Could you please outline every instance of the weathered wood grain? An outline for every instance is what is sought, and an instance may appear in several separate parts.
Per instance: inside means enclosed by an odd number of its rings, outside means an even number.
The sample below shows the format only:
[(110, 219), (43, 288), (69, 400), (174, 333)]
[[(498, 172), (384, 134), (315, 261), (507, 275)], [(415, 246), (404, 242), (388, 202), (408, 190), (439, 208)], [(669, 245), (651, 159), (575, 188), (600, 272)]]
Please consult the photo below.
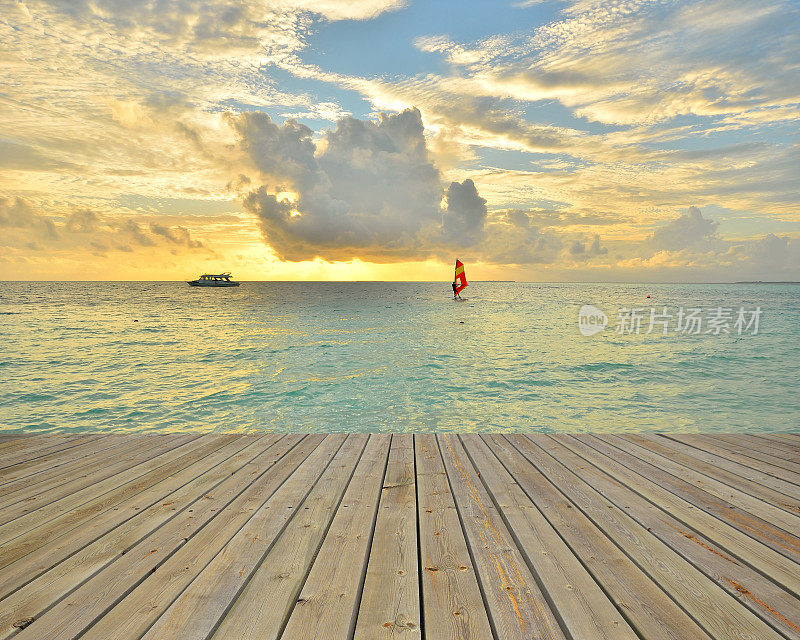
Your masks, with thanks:
[(481, 640), (494, 638), (478, 581), (469, 553), (436, 439), (432, 434), (415, 435), (418, 499), (419, 536), (423, 601), (422, 605), (426, 640)]
[[(795, 561), (800, 561), (800, 539), (794, 532), (800, 531), (800, 518), (769, 503), (764, 502), (707, 475), (696, 472), (684, 465), (640, 445), (640, 439), (627, 438), (621, 441), (618, 436), (606, 436), (606, 440), (625, 450), (655, 470), (653, 476), (660, 483), (698, 507), (709, 512), (749, 535), (756, 535), (771, 548)], [(703, 465), (702, 461), (698, 460), (696, 465)]]
[(0, 630), (5, 616), (21, 611), (36, 615), (49, 604), (57, 600), (69, 590), (70, 580), (74, 587), (123, 554), (138, 541), (153, 531), (199, 497), (205, 495), (246, 463), (264, 451), (277, 440), (277, 436), (242, 436), (217, 450), (151, 487), (61, 535), (53, 535), (49, 542), (24, 556), (0, 571), (0, 597), (4, 605), (0, 610)]
[(474, 434), (461, 437), (470, 456), (479, 472), (481, 479), (492, 496), (518, 547), (540, 582), (550, 601), (573, 638), (591, 638), (597, 640), (634, 640), (639, 637), (630, 627), (599, 586), (547, 520), (519, 486), (513, 477), (494, 454), (483, 438)]
[(446, 434), (437, 437), (451, 487), (483, 591), (491, 621), (498, 636), (510, 640), (526, 640), (532, 637), (561, 640), (566, 637), (540, 589), (490, 498), (482, 485), (457, 436)]
[(780, 543), (780, 539), (772, 540), (762, 524), (751, 517), (737, 513), (732, 504), (705, 503), (716, 508), (713, 513), (697, 506), (700, 491), (654, 467), (621, 449), (610, 445), (605, 437), (593, 436), (575, 436), (604, 455), (598, 456), (585, 451), (587, 459), (622, 482), (626, 483), (647, 499), (665, 509), (692, 528), (707, 537), (714, 540), (730, 554), (753, 567), (794, 594), (800, 597), (800, 577), (795, 568), (796, 564), (773, 549), (769, 542)]
[(304, 502), (302, 509), (289, 524), (227, 613), (214, 634), (214, 638), (236, 638), (242, 640), (269, 640), (279, 638), (298, 597), (301, 588), (318, 553), (319, 548), (342, 499), (345, 490), (361, 457), (368, 438), (365, 434), (351, 434)]
[(287, 638), (350, 638), (355, 625), (358, 603), (361, 593), (382, 484), (388, 459), (390, 435), (372, 435), (347, 489), (346, 493), (290, 616), (283, 635)]
[(15, 480), (36, 475), (37, 482), (41, 477), (42, 472), (51, 471), (60, 474), (64, 473), (63, 465), (68, 464), (76, 466), (80, 465), (80, 460), (84, 459), (100, 448), (106, 448), (132, 440), (129, 435), (119, 434), (118, 435), (98, 436), (68, 449), (58, 448), (31, 460), (27, 460), (12, 464), (0, 469), (0, 486), (4, 490), (9, 490), (9, 483)]
[[(143, 636), (143, 640), (152, 640), (158, 638), (206, 638), (211, 634), (268, 552), (278, 536), (299, 511), (304, 500), (341, 447), (345, 437), (341, 435), (334, 435), (326, 438), (228, 540), (220, 535), (197, 546), (197, 553), (210, 555), (224, 542), (222, 547), (207, 564), (196, 562), (202, 569)], [(145, 626), (141, 619), (152, 615), (153, 606), (143, 610), (124, 602), (121, 611), (111, 613), (123, 619), (137, 618), (137, 631)], [(168, 563), (177, 566), (190, 561), (186, 558), (189, 548), (187, 544), (176, 556), (166, 563), (161, 578), (169, 571)], [(176, 590), (176, 580), (171, 577), (166, 578), (170, 592), (159, 599), (166, 602)], [(114, 636), (118, 638), (121, 630), (126, 636), (132, 625), (114, 628)], [(97, 628), (89, 636), (101, 637)]]
[(524, 454), (533, 449), (534, 445), (522, 436), (489, 436), (493, 448), (503, 463), (529, 497), (545, 516), (611, 599), (613, 603), (639, 635), (650, 640), (681, 640), (687, 638), (710, 640), (712, 636), (707, 633), (682, 609), (634, 562), (580, 510), (559, 491), (556, 478), (549, 477), (546, 472), (533, 465)]
[[(587, 450), (586, 446), (573, 438), (559, 437), (549, 452), (565, 465), (575, 474), (655, 536), (694, 565), (733, 597), (738, 599), (768, 624), (788, 637), (800, 640), (800, 613), (797, 609), (797, 598), (771, 580), (730, 555), (712, 539), (707, 538), (670, 514), (668, 510), (660, 508), (638, 494), (635, 486), (627, 486), (617, 481), (589, 461), (591, 453), (586, 458), (579, 455)], [(752, 598), (743, 597), (743, 589), (756, 596)]]
[(553, 440), (546, 436), (530, 436), (536, 440), (534, 447), (526, 446), (525, 455), (550, 477), (555, 478), (560, 490), (604, 532), (613, 537), (622, 550), (655, 581), (670, 593), (672, 598), (714, 637), (720, 640), (777, 640), (781, 637), (753, 613), (745, 609), (721, 588), (635, 521), (624, 509), (620, 509), (605, 499), (594, 489), (570, 472), (568, 468), (547, 452)]
[(800, 438), (797, 434), (527, 435), (427, 434), (149, 435), (95, 434), (48, 436), (0, 434), (0, 638), (23, 640), (302, 640), (800, 640), (800, 486)]
[(421, 640), (417, 547), (416, 490), (415, 481), (413, 436), (409, 434), (395, 434), (392, 438), (391, 448), (382, 490), (361, 602), (356, 623), (354, 640)]
[[(139, 542), (114, 563), (95, 575), (37, 619), (38, 627), (29, 626), (18, 634), (20, 638), (71, 638), (84, 633), (95, 623), (114, 627), (121, 622), (116, 616), (109, 619), (104, 615), (130, 595), (132, 601), (157, 595), (147, 580), (157, 574), (158, 569), (184, 545), (204, 531), (206, 536), (214, 536), (214, 527), (205, 527), (218, 516), (222, 518), (217, 525), (245, 516), (266, 498), (300, 463), (322, 439), (311, 440), (288, 436), (258, 458), (239, 470), (213, 492), (200, 497), (164, 526)], [(165, 608), (172, 602), (168, 599), (160, 605)], [(108, 633), (104, 638), (115, 637)]]
[[(679, 434), (665, 434), (665, 437), (688, 444), (696, 448), (734, 461), (771, 476), (800, 486), (800, 463), (781, 459), (761, 452), (737, 440), (730, 442), (718, 436), (698, 436), (689, 443)], [(771, 484), (771, 479), (766, 481)]]

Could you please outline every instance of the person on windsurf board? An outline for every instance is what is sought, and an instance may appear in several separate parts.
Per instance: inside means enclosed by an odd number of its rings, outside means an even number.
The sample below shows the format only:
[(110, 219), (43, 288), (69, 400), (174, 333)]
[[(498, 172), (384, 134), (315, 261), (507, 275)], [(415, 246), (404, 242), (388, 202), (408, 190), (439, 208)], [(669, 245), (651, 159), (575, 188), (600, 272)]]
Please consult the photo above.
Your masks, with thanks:
[(457, 259), (455, 263), (455, 271), (454, 280), (452, 284), (454, 295), (454, 299), (461, 299), (460, 292), (468, 286), (465, 274), (463, 263)]

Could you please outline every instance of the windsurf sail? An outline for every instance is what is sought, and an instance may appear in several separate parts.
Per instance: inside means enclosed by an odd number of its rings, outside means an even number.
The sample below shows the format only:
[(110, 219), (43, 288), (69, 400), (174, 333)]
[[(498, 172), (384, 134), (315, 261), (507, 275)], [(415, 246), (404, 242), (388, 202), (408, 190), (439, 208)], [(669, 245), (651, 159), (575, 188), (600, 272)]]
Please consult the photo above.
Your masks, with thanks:
[(455, 290), (458, 294), (459, 293), (468, 286), (465, 274), (464, 266), (462, 262), (457, 259), (455, 263), (455, 274), (454, 278)]

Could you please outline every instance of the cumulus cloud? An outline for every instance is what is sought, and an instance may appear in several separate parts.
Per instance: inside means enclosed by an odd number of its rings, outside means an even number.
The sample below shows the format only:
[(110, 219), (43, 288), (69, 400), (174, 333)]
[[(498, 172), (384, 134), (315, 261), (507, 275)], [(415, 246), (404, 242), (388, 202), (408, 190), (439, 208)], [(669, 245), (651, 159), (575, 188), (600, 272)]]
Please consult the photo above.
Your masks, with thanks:
[(564, 236), (550, 229), (540, 227), (535, 221), (535, 217), (523, 211), (515, 210), (500, 215), (487, 226), (484, 239), (480, 246), (480, 255), (485, 261), (500, 264), (522, 265), (527, 264), (548, 264), (556, 262), (564, 248), (565, 240)]
[(151, 233), (164, 237), (171, 243), (191, 249), (198, 249), (204, 246), (202, 242), (192, 239), (190, 232), (186, 227), (180, 226), (170, 227), (154, 223), (149, 224)]
[(754, 278), (763, 279), (772, 279), (777, 274), (796, 280), (800, 277), (800, 238), (793, 238), (789, 236), (780, 236), (770, 233), (758, 239), (744, 245), (744, 250), (747, 267), (747, 273)]
[(685, 213), (655, 230), (638, 249), (642, 254), (628, 260), (623, 260), (621, 264), (637, 269), (653, 269), (691, 275), (696, 278), (710, 277), (721, 280), (738, 279), (800, 279), (800, 238), (771, 233), (743, 240), (731, 240), (720, 234), (720, 224), (703, 216), (699, 208), (692, 206)]
[[(420, 249), (420, 231), (440, 224), (443, 192), (440, 173), (429, 158), (419, 110), (409, 109), (394, 115), (382, 114), (377, 121), (365, 121), (350, 117), (340, 119), (333, 130), (326, 132), (318, 143), (313, 141), (311, 130), (293, 120), (277, 125), (264, 113), (247, 113), (230, 119), (240, 138), (240, 145), (268, 183), (249, 193), (243, 200), (245, 209), (258, 216), (264, 236), (280, 257), (291, 260), (321, 257), (334, 260), (366, 255), (383, 260), (407, 256)], [(472, 214), (459, 209), (467, 200), (453, 205), (460, 215)], [(280, 194), (290, 191), (294, 196)]]
[(420, 112), (412, 108), (396, 114), (381, 114), (375, 122), (346, 117), (339, 120), (334, 128), (316, 140), (311, 130), (291, 119), (278, 126), (264, 113), (246, 113), (228, 117), (239, 138), (239, 146), (260, 174), (254, 189), (252, 180), (244, 176), (234, 183), (243, 191), (243, 208), (256, 216), (266, 242), (282, 259), (298, 261), (320, 257), (327, 260), (348, 260), (356, 257), (379, 262), (436, 257), (449, 260), (452, 252), (467, 250), (472, 258), (499, 264), (551, 263), (564, 258), (585, 261), (608, 253), (597, 234), (587, 242), (583, 233), (569, 252), (564, 247), (574, 232), (564, 233), (557, 227), (591, 224), (598, 216), (565, 212), (511, 210), (490, 215), (487, 199), (481, 196), (474, 180), (451, 181), (445, 189), (442, 176), (429, 154)]
[(97, 231), (101, 223), (101, 218), (97, 213), (91, 210), (80, 210), (70, 214), (65, 223), (66, 230), (75, 233), (92, 233)]
[(88, 193), (112, 199), (122, 193), (146, 194), (151, 197), (175, 197), (177, 191), (220, 195), (231, 175), (225, 175), (225, 141), (217, 135), (230, 133), (219, 117), (226, 109), (277, 104), (282, 111), (316, 113), (317, 117), (332, 117), (342, 111), (334, 101), (318, 101), (309, 90), (279, 87), (269, 68), (270, 63), (299, 54), (313, 25), (336, 20), (367, 20), (404, 6), (403, 0), (187, 0), (169, 3), (144, 0), (93, 2), (88, 0), (4, 2), (0, 24), (3, 120), (0, 129), (0, 194), (22, 194), (73, 202)]
[[(425, 73), (409, 78), (352, 82), (380, 108), (397, 108), (409, 103), (419, 105), (426, 122), (453, 132), (463, 145), (552, 153), (584, 161), (568, 176), (553, 170), (539, 177), (540, 190), (555, 202), (565, 202), (576, 208), (625, 207), (627, 216), (643, 202), (666, 208), (684, 202), (713, 203), (741, 211), (770, 209), (774, 215), (797, 211), (797, 189), (798, 155), (786, 125), (800, 113), (800, 77), (792, 52), (800, 46), (800, 9), (780, 0), (759, 3), (758, 8), (743, 0), (698, 3), (626, 0), (612, 3), (577, 1), (563, 4), (561, 14), (530, 32), (493, 35), (476, 42), (456, 42), (449, 36), (431, 35), (415, 39), (417, 48), (446, 58), (448, 74)], [(715, 134), (742, 127), (758, 127), (758, 140), (768, 141), (737, 150)], [(776, 126), (772, 132), (765, 130), (767, 122)], [(586, 126), (587, 119), (602, 126)], [(553, 117), (563, 124), (552, 126)]]
[(167, 248), (171, 245), (187, 250), (208, 250), (203, 243), (193, 238), (186, 226), (141, 222), (129, 217), (105, 216), (95, 211), (86, 209), (75, 210), (61, 215), (44, 212), (22, 198), (0, 198), (0, 228), (6, 228), (0, 240), (5, 247), (25, 247), (39, 250), (43, 249), (99, 252), (103, 253), (112, 249), (128, 252), (132, 251), (131, 245), (156, 249), (160, 246)]
[(277, 181), (287, 181), (299, 188), (312, 184), (318, 169), (315, 157), (316, 146), (313, 140), (313, 131), (308, 127), (299, 123), (293, 119), (287, 119), (282, 126), (275, 124), (265, 112), (246, 112), (235, 116), (228, 115), (228, 121), (237, 133), (240, 146), (258, 170), (264, 175)]
[(576, 259), (590, 259), (608, 254), (608, 248), (601, 246), (600, 234), (594, 234), (591, 241), (588, 244), (580, 240), (574, 240), (569, 249), (569, 254)]
[[(0, 193), (30, 197), (0, 202), (0, 242), (42, 252), (70, 247), (97, 252), (203, 251), (183, 208), (189, 198), (205, 197), (204, 208), (218, 205), (235, 190), (276, 254), (294, 261), (313, 257), (391, 261), (460, 255), (495, 263), (607, 265), (612, 254), (671, 268), (707, 269), (713, 265), (796, 274), (798, 145), (791, 138), (800, 92), (794, 52), (800, 44), (800, 10), (790, 2), (674, 2), (577, 0), (560, 4), (537, 28), (460, 44), (458, 35), (417, 37), (415, 44), (423, 51), (405, 76), (401, 51), (391, 75), (347, 76), (334, 49), (307, 56), (330, 66), (326, 71), (302, 59), (317, 25), (332, 20), (366, 20), (404, 5), (401, 0), (185, 0), (170, 4), (149, 1), (31, 0), (5, 4), (1, 24), (4, 118), (0, 128)], [(738, 217), (740, 241), (727, 241), (720, 226), (694, 209), (665, 224), (664, 215), (689, 202), (720, 207)], [(231, 251), (262, 249), (250, 216), (213, 229)], [(374, 121), (351, 117), (338, 102), (344, 91), (361, 93), (374, 109), (393, 112)], [(331, 131), (313, 131), (306, 123), (322, 118), (336, 123)], [(266, 109), (289, 119), (281, 125), (253, 109)], [(746, 126), (747, 144), (730, 142)], [(355, 111), (358, 103), (342, 98)]]
[(473, 181), (468, 178), (461, 183), (451, 182), (446, 194), (447, 205), (443, 220), (443, 230), (447, 239), (457, 239), (461, 244), (470, 245), (479, 240), (482, 235), (487, 216), (487, 201), (479, 195)]
[(649, 244), (656, 250), (678, 251), (683, 249), (704, 248), (718, 240), (717, 235), (718, 222), (704, 218), (699, 208), (691, 205), (686, 213), (656, 230), (649, 239)]
[(20, 198), (0, 198), (0, 227), (27, 229), (42, 239), (57, 239), (59, 235), (54, 222), (49, 218), (38, 213), (24, 200)]

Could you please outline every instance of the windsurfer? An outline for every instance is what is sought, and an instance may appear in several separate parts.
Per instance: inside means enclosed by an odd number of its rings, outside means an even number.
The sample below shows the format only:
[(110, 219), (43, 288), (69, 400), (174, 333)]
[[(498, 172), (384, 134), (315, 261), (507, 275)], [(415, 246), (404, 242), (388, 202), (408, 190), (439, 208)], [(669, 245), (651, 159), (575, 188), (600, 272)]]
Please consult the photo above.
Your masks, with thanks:
[(464, 265), (460, 260), (456, 260), (455, 267), (454, 280), (452, 284), (454, 295), (454, 300), (456, 299), (461, 300), (460, 291), (461, 291), (468, 286), (464, 270)]

